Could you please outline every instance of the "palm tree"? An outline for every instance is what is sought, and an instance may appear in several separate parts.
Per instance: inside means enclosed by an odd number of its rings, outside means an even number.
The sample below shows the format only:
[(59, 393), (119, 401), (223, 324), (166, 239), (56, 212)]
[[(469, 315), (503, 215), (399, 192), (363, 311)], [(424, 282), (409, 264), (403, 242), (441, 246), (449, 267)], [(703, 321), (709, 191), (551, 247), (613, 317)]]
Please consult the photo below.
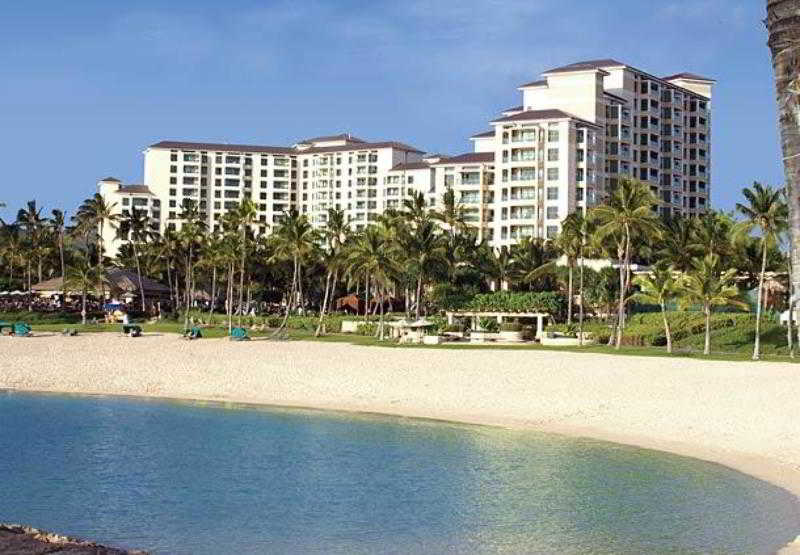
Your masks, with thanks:
[(666, 263), (678, 271), (686, 271), (690, 268), (694, 255), (702, 253), (702, 248), (698, 249), (697, 242), (696, 224), (697, 220), (693, 218), (683, 217), (670, 217), (664, 223), (664, 231), (659, 246), (656, 252), (658, 259)]
[(734, 220), (728, 213), (711, 211), (698, 218), (695, 225), (695, 239), (693, 244), (689, 246), (694, 255), (703, 254), (710, 254), (719, 255), (726, 263), (728, 258), (734, 254), (733, 238)]
[[(35, 256), (38, 254), (38, 281), (42, 280), (42, 257), (39, 251), (40, 245), (40, 236), (44, 221), (41, 215), (41, 209), (37, 208), (36, 201), (28, 201), (27, 208), (18, 210), (17, 222), (25, 232), (25, 242), (28, 247), (27, 260), (27, 291), (30, 292), (32, 284), (32, 271), (31, 264)], [(29, 310), (32, 310), (32, 298), (29, 294)]]
[[(88, 230), (93, 228), (96, 233), (96, 240), (98, 261), (98, 265), (102, 271), (104, 264), (104, 231), (107, 223), (112, 229), (116, 227), (116, 223), (119, 219), (119, 215), (115, 212), (116, 203), (107, 203), (104, 197), (97, 192), (93, 196), (85, 200), (78, 209), (76, 216), (72, 218), (83, 225)], [(105, 293), (104, 284), (101, 282), (101, 296), (105, 301)]]
[(416, 304), (415, 313), (416, 319), (420, 318), (424, 285), (432, 275), (440, 271), (446, 271), (447, 263), (447, 243), (434, 222), (428, 219), (419, 220), (417, 227), (413, 229), (406, 227), (400, 229), (397, 238), (397, 246), (404, 257), (403, 264), (410, 274), (416, 276)]
[(71, 265), (67, 269), (64, 288), (76, 289), (81, 291), (82, 301), (81, 315), (82, 319), (82, 324), (85, 325), (87, 313), (86, 308), (86, 302), (87, 296), (90, 291), (94, 291), (97, 286), (107, 282), (107, 278), (100, 267), (92, 265), (88, 257), (81, 256)]
[(194, 280), (193, 263), (194, 265), (195, 252), (202, 239), (205, 228), (205, 223), (201, 220), (195, 202), (185, 200), (181, 214), (179, 216), (182, 221), (180, 230), (178, 233), (178, 238), (185, 256), (185, 295), (186, 303), (184, 317), (184, 328), (189, 328), (189, 313), (193, 296)]
[(633, 299), (639, 301), (647, 303), (658, 304), (661, 310), (667, 343), (667, 352), (672, 354), (672, 337), (666, 311), (666, 304), (676, 298), (679, 293), (679, 280), (675, 276), (673, 268), (663, 265), (656, 265), (649, 276), (645, 275), (638, 276), (633, 280), (634, 284), (640, 287), (640, 292), (633, 295)]
[(340, 209), (328, 208), (326, 226), (323, 234), (327, 248), (325, 266), (327, 270), (326, 274), (325, 289), (315, 336), (319, 337), (323, 332), (323, 323), (332, 292), (335, 291), (338, 271), (341, 260), (341, 250), (349, 234), (349, 226), (344, 211)]
[(458, 232), (464, 229), (467, 225), (465, 214), (465, 209), (461, 202), (456, 199), (455, 192), (452, 188), (448, 188), (442, 196), (442, 206), (441, 210), (433, 212), (433, 218), (445, 224), (450, 234), (452, 240)]
[(378, 226), (369, 226), (357, 239), (350, 248), (347, 261), (351, 274), (364, 274), (373, 284), (373, 298), (377, 299), (380, 308), (379, 329), (380, 339), (384, 340), (384, 311), (385, 297), (394, 272), (395, 262), (392, 256), (392, 250), (387, 243), (386, 236)]
[(141, 302), (141, 308), (144, 313), (146, 310), (146, 301), (142, 278), (141, 266), (138, 245), (144, 242), (151, 236), (153, 232), (150, 226), (150, 221), (146, 211), (133, 207), (128, 215), (123, 215), (119, 221), (119, 226), (117, 232), (117, 238), (122, 239), (129, 240), (134, 256), (136, 266)]
[(800, 21), (797, 16), (798, 6), (796, 0), (767, 0), (765, 24), (769, 33), (768, 45), (771, 51), (782, 148), (782, 156), (788, 201), (788, 210), (791, 220), (791, 231), (790, 254), (795, 271), (793, 273), (793, 291), (800, 292), (800, 249), (800, 195), (798, 179), (800, 172), (800, 68), (796, 62), (796, 51), (795, 46), (800, 29)]
[(684, 307), (696, 304), (702, 304), (705, 317), (705, 332), (704, 355), (710, 354), (710, 321), (712, 306), (731, 306), (743, 308), (747, 308), (747, 304), (739, 299), (739, 291), (735, 285), (736, 269), (732, 269), (722, 272), (720, 268), (720, 256), (709, 254), (702, 259), (695, 260), (690, 271), (683, 274), (680, 287)]
[(240, 273), (239, 296), (238, 304), (239, 308), (239, 313), (238, 324), (241, 328), (244, 309), (243, 299), (244, 287), (245, 262), (247, 250), (247, 233), (257, 218), (257, 208), (250, 198), (245, 198), (238, 206), (233, 216), (240, 230), (240, 247), (241, 251), (240, 262)]
[(279, 226), (272, 235), (275, 250), (272, 256), (272, 260), (291, 260), (293, 269), (291, 285), (287, 300), (287, 311), (279, 330), (284, 329), (290, 313), (298, 299), (302, 299), (302, 261), (314, 251), (317, 245), (318, 234), (312, 227), (306, 216), (301, 214), (294, 208), (284, 213)]
[(629, 283), (630, 265), (633, 248), (631, 240), (634, 235), (645, 237), (659, 234), (659, 221), (651, 209), (658, 201), (649, 190), (649, 186), (639, 181), (623, 178), (610, 197), (608, 203), (595, 206), (591, 212), (593, 220), (597, 223), (596, 235), (600, 238), (613, 237), (615, 242), (617, 258), (619, 262), (619, 274), (620, 286), (617, 321), (616, 348), (621, 348), (625, 313), (625, 299)]
[(767, 262), (767, 255), (769, 246), (779, 244), (780, 236), (788, 226), (788, 207), (781, 197), (781, 191), (755, 182), (752, 189), (744, 188), (741, 192), (749, 204), (737, 203), (736, 208), (746, 219), (737, 225), (738, 233), (748, 233), (755, 229), (759, 230), (762, 254), (761, 269), (759, 279), (756, 313), (756, 323), (753, 360), (758, 360), (760, 356), (760, 322), (763, 299), (763, 286)]
[(426, 205), (424, 194), (421, 192), (410, 191), (407, 198), (403, 200), (404, 215), (413, 225), (417, 226), (421, 225), (432, 217), (432, 213)]
[(577, 211), (568, 215), (562, 223), (562, 227), (561, 231), (555, 240), (556, 247), (560, 250), (565, 257), (568, 269), (568, 301), (567, 324), (572, 324), (573, 302), (573, 271), (576, 263), (580, 257), (585, 239), (584, 234), (584, 218), (582, 214)]
[(63, 284), (65, 277), (65, 222), (64, 211), (57, 209), (53, 209), (51, 212), (50, 225), (54, 232), (57, 241), (57, 245), (59, 252), (60, 266), (62, 282), (62, 294), (66, 299), (66, 288)]

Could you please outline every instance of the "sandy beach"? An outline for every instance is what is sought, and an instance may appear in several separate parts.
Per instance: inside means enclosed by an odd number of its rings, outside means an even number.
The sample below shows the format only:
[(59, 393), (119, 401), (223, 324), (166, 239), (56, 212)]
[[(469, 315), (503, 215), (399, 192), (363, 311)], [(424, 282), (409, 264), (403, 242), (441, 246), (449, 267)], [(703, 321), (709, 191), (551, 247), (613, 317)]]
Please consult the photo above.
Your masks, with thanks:
[(544, 351), (497, 350), (387, 349), (338, 343), (257, 341), (234, 343), (220, 338), (189, 342), (172, 335), (150, 334), (134, 339), (112, 334), (87, 334), (72, 338), (42, 333), (32, 338), (0, 337), (0, 388), (13, 390), (168, 397), (367, 412), (531, 429), (594, 438), (667, 451), (720, 463), (781, 486), (800, 497), (800, 436), (798, 432), (797, 399), (800, 388), (800, 367), (791, 364), (708, 361)]

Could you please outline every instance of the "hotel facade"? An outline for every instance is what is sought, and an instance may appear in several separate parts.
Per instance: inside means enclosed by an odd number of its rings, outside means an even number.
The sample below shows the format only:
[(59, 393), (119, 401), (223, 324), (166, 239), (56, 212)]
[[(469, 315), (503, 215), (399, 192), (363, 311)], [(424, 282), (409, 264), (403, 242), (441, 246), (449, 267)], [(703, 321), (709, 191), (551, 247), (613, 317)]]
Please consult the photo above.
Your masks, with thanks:
[[(294, 208), (307, 215), (314, 227), (325, 227), (328, 208), (341, 208), (354, 229), (362, 229), (388, 208), (400, 208), (410, 193), (422, 193), (431, 207), (439, 206), (444, 192), (452, 188), (469, 224), (495, 247), (513, 244), (525, 237), (553, 238), (567, 215), (600, 203), (624, 176), (647, 182), (659, 203), (653, 208), (663, 215), (699, 215), (710, 208), (711, 93), (714, 80), (689, 73), (658, 77), (612, 59), (578, 62), (544, 72), (542, 79), (521, 85), (522, 104), (505, 110), (489, 123), (490, 130), (471, 136), (472, 152), (453, 156), (430, 154), (398, 141), (369, 142), (347, 134), (305, 139), (289, 147), (162, 141), (144, 150), (144, 184), (127, 186), (112, 177), (99, 181), (99, 192), (121, 215), (133, 209), (145, 210), (155, 230), (179, 229), (182, 205), (194, 201), (210, 230), (220, 229), (223, 215), (236, 207), (243, 198), (251, 198), (258, 210), (255, 232), (269, 233), (286, 209)], [(112, 257), (124, 240), (110, 229), (105, 238)]]

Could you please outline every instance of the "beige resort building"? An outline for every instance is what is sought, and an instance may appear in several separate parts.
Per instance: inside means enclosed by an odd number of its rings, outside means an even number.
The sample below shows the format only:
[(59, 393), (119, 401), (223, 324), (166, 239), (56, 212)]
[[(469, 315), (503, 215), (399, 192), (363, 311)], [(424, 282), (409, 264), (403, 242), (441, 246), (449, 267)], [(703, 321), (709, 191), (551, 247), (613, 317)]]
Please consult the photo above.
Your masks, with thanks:
[[(660, 204), (653, 208), (664, 214), (698, 215), (709, 209), (711, 151), (711, 97), (714, 80), (690, 73), (658, 77), (610, 58), (575, 63), (545, 71), (541, 79), (519, 86), (523, 104), (507, 109), (489, 123), (490, 130), (471, 136), (474, 151), (456, 156), (430, 154), (398, 141), (369, 142), (347, 134), (307, 139), (288, 147), (164, 141), (149, 146), (144, 152), (144, 185), (124, 185), (112, 177), (99, 181), (99, 191), (121, 213), (135, 208), (146, 211), (157, 230), (179, 229), (181, 207), (188, 199), (196, 203), (210, 230), (219, 229), (222, 216), (244, 198), (251, 198), (258, 206), (257, 232), (268, 233), (286, 209), (295, 208), (307, 215), (314, 226), (325, 227), (328, 208), (342, 208), (354, 228), (361, 229), (387, 208), (400, 208), (410, 191), (423, 193), (430, 207), (438, 206), (445, 191), (452, 188), (465, 209), (468, 222), (494, 246), (510, 245), (525, 237), (554, 237), (568, 213), (583, 211), (604, 199), (622, 177), (633, 177), (649, 183)], [(107, 230), (105, 239), (112, 256), (121, 243), (113, 230)]]

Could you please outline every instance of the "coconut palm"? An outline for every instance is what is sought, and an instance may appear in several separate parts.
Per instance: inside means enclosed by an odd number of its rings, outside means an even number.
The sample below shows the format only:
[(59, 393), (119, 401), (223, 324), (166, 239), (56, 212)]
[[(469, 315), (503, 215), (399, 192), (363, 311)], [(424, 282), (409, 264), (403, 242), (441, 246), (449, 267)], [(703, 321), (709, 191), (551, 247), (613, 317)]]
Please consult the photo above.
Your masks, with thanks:
[(666, 309), (666, 305), (677, 297), (680, 292), (680, 280), (675, 274), (673, 268), (662, 264), (654, 267), (649, 275), (640, 275), (633, 280), (633, 284), (639, 286), (640, 291), (632, 296), (634, 300), (647, 303), (658, 304), (660, 307), (665, 331), (667, 352), (672, 354), (672, 338)]
[(424, 195), (422, 192), (409, 191), (408, 198), (403, 199), (404, 217), (415, 226), (419, 226), (431, 219), (432, 215), (432, 211), (427, 207)]
[(323, 324), (325, 315), (328, 309), (328, 304), (336, 288), (337, 276), (342, 260), (342, 247), (347, 239), (350, 230), (345, 213), (342, 209), (328, 208), (326, 225), (323, 235), (326, 244), (325, 263), (326, 271), (325, 289), (315, 336), (320, 336), (323, 332)]
[[(38, 264), (38, 281), (42, 281), (42, 258), (40, 249), (41, 245), (41, 234), (45, 221), (41, 215), (41, 208), (37, 208), (36, 200), (28, 201), (25, 209), (19, 209), (17, 216), (17, 222), (24, 231), (24, 245), (26, 245), (27, 279), (27, 291), (30, 292), (32, 284), (32, 263), (36, 257)], [(29, 310), (32, 310), (32, 304), (29, 303)], [(28, 298), (32, 302), (32, 296)]]
[(149, 217), (146, 211), (133, 207), (127, 215), (123, 215), (118, 221), (119, 225), (117, 229), (117, 238), (128, 240), (133, 252), (136, 267), (141, 303), (142, 312), (146, 311), (146, 299), (143, 285), (142, 276), (141, 265), (138, 246), (146, 241), (153, 235)]
[(695, 260), (690, 270), (682, 275), (680, 286), (680, 292), (684, 307), (696, 304), (702, 304), (705, 317), (705, 330), (704, 355), (710, 354), (710, 325), (711, 311), (714, 306), (730, 306), (742, 308), (747, 308), (747, 304), (739, 299), (739, 291), (735, 285), (736, 269), (721, 270), (719, 255), (708, 254), (704, 258)]
[(302, 296), (302, 266), (303, 260), (313, 253), (317, 247), (318, 234), (313, 228), (305, 215), (301, 215), (295, 208), (284, 213), (279, 226), (272, 235), (272, 240), (274, 247), (273, 261), (288, 260), (292, 262), (292, 276), (291, 285), (287, 301), (287, 310), (279, 331), (285, 328), (291, 310)]
[[(103, 271), (104, 263), (104, 234), (105, 226), (107, 225), (114, 229), (119, 218), (119, 214), (116, 213), (116, 203), (107, 203), (104, 197), (97, 192), (93, 196), (85, 200), (78, 209), (76, 216), (72, 218), (85, 226), (87, 234), (92, 228), (95, 232), (97, 249), (98, 265)], [(101, 281), (101, 297), (105, 300), (105, 290), (104, 285)]]
[(379, 308), (379, 322), (378, 331), (382, 341), (384, 338), (384, 310), (385, 298), (395, 270), (395, 260), (392, 256), (392, 249), (383, 230), (378, 226), (369, 226), (354, 242), (350, 247), (346, 263), (350, 272), (356, 275), (364, 274), (373, 283), (373, 298), (377, 300)]
[(465, 213), (465, 208), (461, 202), (457, 200), (453, 189), (448, 188), (442, 196), (442, 209), (433, 212), (433, 218), (443, 223), (447, 228), (452, 240), (456, 236), (458, 232), (466, 228), (467, 225)]
[(565, 257), (568, 270), (568, 301), (567, 324), (572, 324), (573, 304), (573, 270), (581, 255), (585, 240), (585, 219), (582, 214), (577, 211), (568, 215), (562, 223), (562, 228), (555, 240), (555, 245)]
[(664, 223), (664, 231), (658, 246), (655, 250), (658, 260), (663, 261), (678, 271), (685, 271), (690, 268), (694, 256), (702, 253), (702, 248), (698, 249), (696, 229), (696, 219), (685, 217), (670, 217)]
[(239, 311), (238, 324), (241, 328), (244, 309), (243, 299), (244, 289), (245, 262), (247, 253), (247, 239), (248, 231), (256, 221), (257, 217), (257, 208), (250, 198), (245, 198), (238, 206), (232, 214), (232, 216), (239, 229), (240, 237), (239, 246), (241, 251), (240, 260), (240, 272), (239, 295), (238, 303)]
[(797, 16), (798, 4), (796, 0), (767, 0), (765, 24), (769, 33), (768, 45), (771, 51), (780, 131), (785, 180), (791, 224), (790, 256), (794, 265), (793, 280), (795, 295), (800, 289), (800, 272), (796, 270), (800, 265), (800, 194), (798, 178), (800, 174), (800, 67), (797, 63), (795, 46), (800, 32), (800, 20)]
[(87, 310), (86, 312), (87, 297), (88, 293), (96, 290), (96, 288), (102, 284), (107, 283), (108, 281), (102, 269), (95, 265), (92, 265), (88, 257), (81, 256), (71, 265), (67, 269), (64, 282), (64, 289), (80, 290), (82, 299), (81, 310), (81, 314), (82, 324), (86, 325)]
[(731, 215), (723, 212), (711, 211), (697, 218), (695, 225), (695, 239), (690, 248), (694, 255), (712, 254), (721, 256), (722, 262), (729, 262), (729, 258), (735, 253), (733, 232), (735, 223)]
[(788, 226), (788, 209), (786, 204), (783, 200), (781, 191), (755, 182), (752, 188), (743, 188), (742, 193), (748, 204), (737, 203), (736, 208), (746, 219), (737, 225), (737, 232), (742, 233), (748, 233), (754, 230), (758, 230), (760, 237), (762, 256), (761, 268), (758, 287), (754, 349), (752, 358), (757, 361), (760, 357), (760, 324), (763, 300), (763, 286), (767, 265), (767, 255), (769, 247), (779, 244), (780, 236)]
[(196, 252), (202, 241), (206, 227), (205, 222), (201, 219), (195, 203), (188, 200), (184, 203), (182, 212), (179, 216), (182, 222), (178, 235), (179, 244), (184, 256), (185, 280), (185, 299), (184, 328), (189, 328), (189, 312), (191, 307), (194, 290), (194, 265)]
[(416, 278), (416, 302), (415, 315), (418, 320), (421, 314), (423, 288), (432, 276), (439, 272), (446, 273), (447, 263), (447, 242), (435, 223), (429, 219), (418, 220), (416, 228), (411, 228), (406, 226), (399, 229), (397, 237), (397, 247), (402, 255), (404, 269)]
[(651, 208), (659, 202), (651, 193), (648, 185), (636, 180), (623, 179), (611, 195), (607, 204), (598, 205), (591, 210), (591, 217), (597, 225), (596, 235), (600, 238), (613, 237), (618, 261), (620, 286), (617, 321), (616, 348), (621, 348), (625, 313), (625, 299), (629, 283), (631, 257), (634, 247), (631, 241), (634, 236), (647, 237), (658, 235), (660, 231), (659, 222)]

